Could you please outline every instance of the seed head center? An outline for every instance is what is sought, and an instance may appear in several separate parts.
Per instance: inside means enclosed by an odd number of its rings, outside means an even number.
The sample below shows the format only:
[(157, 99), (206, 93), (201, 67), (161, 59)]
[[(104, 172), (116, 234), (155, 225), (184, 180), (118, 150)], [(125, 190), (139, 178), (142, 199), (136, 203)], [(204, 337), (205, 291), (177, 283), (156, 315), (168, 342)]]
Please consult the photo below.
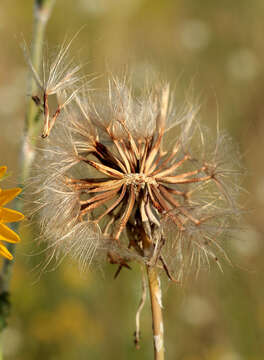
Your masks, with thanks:
[(143, 189), (146, 184), (152, 184), (156, 185), (156, 181), (155, 178), (151, 177), (148, 176), (142, 173), (130, 173), (125, 175), (126, 183), (131, 185), (138, 186), (140, 185)]

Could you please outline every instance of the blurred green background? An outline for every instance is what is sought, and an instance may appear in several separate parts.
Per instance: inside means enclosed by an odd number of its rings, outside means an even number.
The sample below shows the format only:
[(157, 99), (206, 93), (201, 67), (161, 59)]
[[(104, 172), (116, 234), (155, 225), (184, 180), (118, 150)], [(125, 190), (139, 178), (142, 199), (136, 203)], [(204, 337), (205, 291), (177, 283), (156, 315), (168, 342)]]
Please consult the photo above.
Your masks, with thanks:
[[(164, 311), (166, 331), (166, 355), (168, 360), (262, 360), (264, 356), (264, 290), (263, 283), (264, 261), (263, 233), (264, 187), (264, 81), (263, 0), (182, 1), (178, 0), (87, 0), (63, 1), (57, 0), (47, 31), (47, 42), (51, 48), (60, 44), (67, 35), (71, 36), (84, 26), (74, 43), (72, 51), (85, 65), (86, 71), (94, 76), (129, 69), (139, 87), (146, 74), (158, 73), (176, 85), (177, 93), (184, 96), (190, 84), (202, 102), (201, 117), (214, 130), (218, 113), (222, 129), (227, 129), (239, 146), (242, 156), (242, 166), (247, 169), (243, 186), (248, 192), (241, 192), (241, 202), (249, 209), (243, 220), (243, 228), (231, 239), (226, 239), (234, 266), (223, 264), (224, 274), (212, 265), (210, 272), (202, 270), (198, 279), (190, 280), (181, 286), (170, 284), (164, 279)], [(29, 240), (27, 225), (23, 232), (23, 241), (18, 247), (12, 282), (12, 314), (8, 328), (4, 333), (6, 360), (139, 359), (152, 359), (151, 321), (149, 303), (144, 309), (142, 317), (142, 337), (141, 348), (138, 352), (133, 345), (133, 333), (135, 329), (135, 314), (141, 291), (139, 268), (135, 265), (132, 271), (123, 270), (117, 280), (113, 280), (114, 265), (81, 274), (76, 264), (66, 261), (55, 270), (39, 277), (38, 265), (44, 257), (36, 254), (39, 248), (35, 240)], [(27, 68), (20, 45), (23, 38), (30, 45), (33, 1), (0, 1), (0, 164), (7, 165), (13, 176), (5, 185), (14, 186), (18, 177), (20, 144), (23, 128), (27, 91)], [(100, 78), (94, 87), (100, 87)]]

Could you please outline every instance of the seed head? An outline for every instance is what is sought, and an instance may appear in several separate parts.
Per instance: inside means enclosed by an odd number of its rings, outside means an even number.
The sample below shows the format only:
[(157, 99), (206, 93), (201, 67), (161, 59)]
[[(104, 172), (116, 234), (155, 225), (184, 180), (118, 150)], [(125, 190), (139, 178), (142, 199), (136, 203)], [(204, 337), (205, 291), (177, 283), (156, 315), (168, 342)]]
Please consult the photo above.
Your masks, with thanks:
[(119, 270), (123, 267), (129, 267), (129, 261), (134, 260), (157, 266), (164, 270), (170, 279), (181, 278), (184, 271), (193, 267), (197, 269), (211, 258), (218, 263), (218, 254), (223, 253), (220, 235), (230, 228), (230, 221), (237, 212), (234, 199), (235, 190), (233, 185), (235, 173), (233, 167), (227, 160), (227, 136), (218, 131), (214, 140), (210, 139), (208, 145), (207, 131), (203, 131), (197, 114), (198, 108), (189, 103), (181, 114), (177, 114), (171, 98), (168, 84), (153, 88), (137, 98), (128, 84), (115, 79), (110, 81), (106, 94), (95, 100), (91, 98), (89, 92), (76, 95), (75, 100), (69, 103), (49, 137), (42, 145), (32, 178), (35, 185), (35, 210), (40, 219), (42, 235), (54, 255), (69, 254), (79, 259), (81, 266), (85, 266), (102, 254), (112, 263), (118, 264)]

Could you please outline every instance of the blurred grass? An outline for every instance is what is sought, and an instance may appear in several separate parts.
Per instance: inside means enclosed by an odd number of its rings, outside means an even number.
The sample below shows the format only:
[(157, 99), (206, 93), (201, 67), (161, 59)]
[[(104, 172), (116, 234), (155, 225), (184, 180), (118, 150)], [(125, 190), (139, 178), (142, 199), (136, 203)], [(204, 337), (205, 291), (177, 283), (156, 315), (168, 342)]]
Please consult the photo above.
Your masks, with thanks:
[[(199, 278), (180, 287), (164, 283), (164, 298), (167, 352), (167, 359), (190, 360), (263, 360), (264, 347), (262, 340), (264, 336), (263, 286), (264, 180), (263, 147), (264, 142), (263, 101), (264, 85), (263, 0), (249, 2), (245, 0), (214, 2), (207, 0), (202, 2), (171, 0), (162, 1), (154, 0), (81, 0), (62, 2), (58, 0), (48, 27), (47, 42), (51, 48), (61, 43), (66, 34), (71, 36), (85, 24), (71, 51), (85, 64), (85, 70), (94, 75), (131, 69), (137, 87), (141, 86), (146, 72), (150, 76), (156, 72), (169, 79), (183, 99), (187, 88), (192, 84), (202, 103), (201, 117), (206, 124), (215, 129), (218, 107), (221, 127), (227, 129), (235, 139), (242, 154), (242, 162), (247, 171), (244, 184), (249, 193), (241, 193), (241, 198), (249, 210), (245, 217), (245, 225), (249, 224), (248, 229), (241, 231), (229, 245), (234, 261), (234, 268), (224, 264), (224, 275), (212, 267), (209, 274), (202, 272)], [(75, 264), (66, 262), (53, 272), (45, 274), (36, 282), (38, 271), (33, 269), (43, 259), (42, 255), (28, 256), (39, 251), (35, 240), (28, 237), (26, 227), (22, 242), (18, 247), (12, 287), (13, 314), (5, 335), (7, 360), (60, 359), (149, 359), (152, 353), (150, 311), (148, 306), (144, 309), (142, 319), (142, 350), (136, 351), (133, 345), (134, 318), (140, 295), (139, 269), (122, 271), (118, 279), (113, 281), (114, 267), (109, 265), (102, 271), (95, 271), (82, 275)], [(15, 185), (19, 158), (19, 149), (25, 113), (26, 77), (27, 70), (20, 44), (22, 35), (30, 44), (32, 24), (32, 1), (14, 1), (0, 3), (0, 38), (1, 44), (0, 75), (0, 160), (15, 175), (7, 180)], [(104, 83), (100, 79), (91, 86), (98, 88)]]

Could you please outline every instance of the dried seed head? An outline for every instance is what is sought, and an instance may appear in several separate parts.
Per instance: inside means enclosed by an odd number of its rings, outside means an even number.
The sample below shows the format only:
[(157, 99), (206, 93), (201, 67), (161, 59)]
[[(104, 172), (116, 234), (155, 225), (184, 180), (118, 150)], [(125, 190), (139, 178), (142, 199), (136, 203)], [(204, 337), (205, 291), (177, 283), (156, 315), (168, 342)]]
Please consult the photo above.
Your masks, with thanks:
[(229, 229), (232, 217), (238, 213), (235, 206), (234, 191), (234, 169), (227, 160), (226, 142), (228, 138), (219, 132), (206, 151), (207, 139), (197, 118), (197, 109), (189, 104), (181, 116), (175, 115), (168, 85), (151, 89), (140, 98), (136, 98), (128, 84), (115, 79), (110, 81), (106, 95), (97, 102), (90, 98), (89, 93), (76, 96), (76, 101), (69, 103), (59, 122), (40, 152), (32, 179), (35, 184), (35, 212), (39, 215), (43, 237), (55, 254), (69, 254), (78, 258), (84, 267), (101, 253), (106, 254), (109, 261), (119, 265), (119, 270), (131, 260), (141, 261), (163, 268), (170, 279), (180, 278), (186, 269), (193, 267), (197, 269), (211, 258), (218, 262), (218, 254), (224, 253), (220, 241), (220, 235)]

